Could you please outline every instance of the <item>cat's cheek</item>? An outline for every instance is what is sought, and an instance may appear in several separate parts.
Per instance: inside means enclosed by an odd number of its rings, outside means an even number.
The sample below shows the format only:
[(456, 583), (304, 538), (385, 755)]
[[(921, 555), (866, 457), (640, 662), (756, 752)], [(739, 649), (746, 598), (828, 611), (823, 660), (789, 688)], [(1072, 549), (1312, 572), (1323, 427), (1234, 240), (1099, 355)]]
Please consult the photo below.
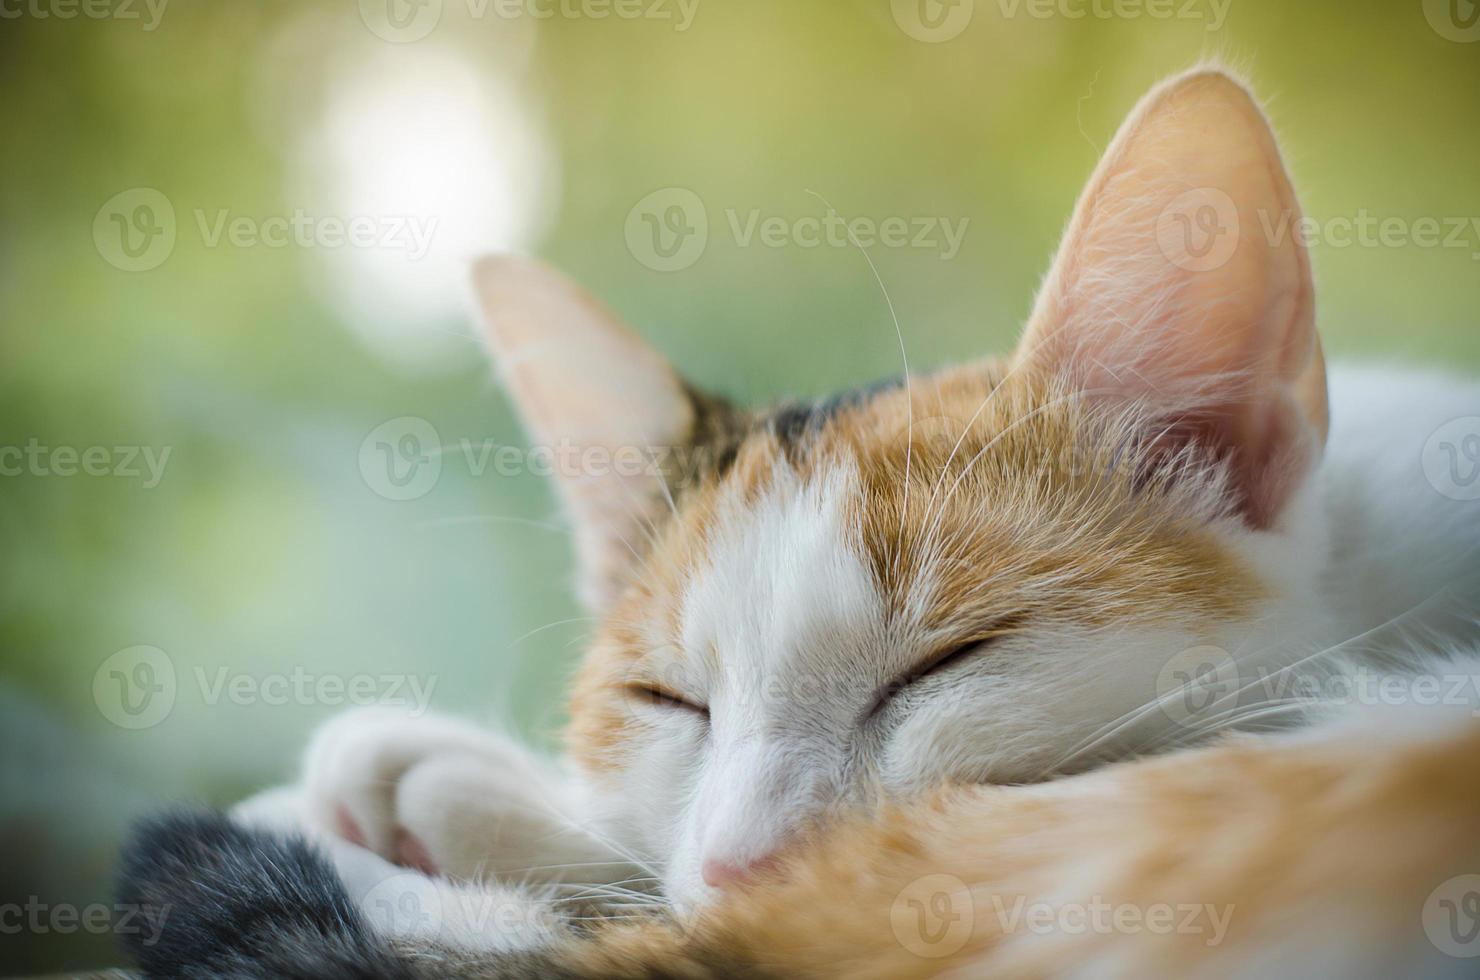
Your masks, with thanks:
[[(1008, 687), (1019, 689), (1013, 695), (997, 689), (961, 692), (957, 697), (938, 696), (916, 706), (889, 732), (880, 749), (877, 762), (879, 783), (886, 795), (896, 798), (912, 797), (947, 782), (983, 783), (1036, 781), (1036, 771), (1058, 750), (1050, 734), (1054, 722), (1040, 711), (1025, 712), (1021, 706), (1030, 684), (1013, 682)], [(1025, 746), (1025, 731), (1041, 731), (1044, 735)]]
[(886, 795), (897, 798), (913, 796), (931, 786), (937, 785), (947, 776), (945, 762), (947, 752), (958, 758), (966, 747), (961, 736), (952, 732), (935, 719), (908, 718), (892, 732), (879, 757), (878, 764), (879, 783)]
[(704, 735), (685, 719), (650, 714), (642, 718), (634, 714), (621, 735), (621, 764), (585, 774), (585, 782), (600, 799), (602, 809), (624, 828), (620, 836), (633, 842), (659, 869), (665, 879), (676, 858), (674, 842), (682, 837), (691, 810), (695, 782), (703, 766)]

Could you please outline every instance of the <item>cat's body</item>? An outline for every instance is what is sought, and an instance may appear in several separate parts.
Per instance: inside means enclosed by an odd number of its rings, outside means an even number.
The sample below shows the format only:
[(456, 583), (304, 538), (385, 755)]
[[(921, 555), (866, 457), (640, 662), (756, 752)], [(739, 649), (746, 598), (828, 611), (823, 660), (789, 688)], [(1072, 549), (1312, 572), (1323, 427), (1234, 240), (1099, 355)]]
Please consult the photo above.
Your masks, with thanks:
[[(818, 976), (834, 961), (881, 976), (992, 968), (1008, 975), (1138, 973), (1176, 962), (1211, 975), (1374, 961), (1366, 944), (1345, 960), (1248, 915), (1236, 944), (1148, 946), (1119, 929), (1087, 940), (991, 927), (987, 898), (1089, 902), (1098, 888), (1125, 903), (1299, 904), (1302, 926), (1353, 911), (1387, 922), (1373, 889), (1430, 890), (1435, 869), (1459, 871), (1480, 852), (1467, 787), (1479, 773), (1474, 688), (1459, 684), (1461, 704), (1422, 703), (1411, 680), (1369, 696), (1366, 675), (1472, 677), (1479, 662), (1480, 530), (1476, 503), (1443, 496), (1425, 473), (1423, 455), (1434, 432), (1480, 410), (1480, 386), (1415, 373), (1336, 371), (1328, 382), (1315, 324), (1310, 265), (1299, 243), (1257, 238), (1271, 213), (1299, 217), (1272, 135), (1244, 89), (1218, 72), (1195, 72), (1154, 92), (1127, 124), (1084, 195), (1017, 354), (815, 405), (749, 414), (693, 392), (657, 356), (565, 281), (535, 264), (505, 259), (480, 265), (477, 284), (492, 343), (536, 440), (603, 449), (607, 464), (559, 474), (582, 560), (582, 594), (604, 622), (574, 688), (568, 771), (463, 723), (359, 713), (333, 722), (311, 746), (300, 791), (251, 806), (242, 821), (299, 827), (324, 843), (365, 910), (407, 886), (439, 909), (430, 935), (421, 920), (383, 924), (427, 949), (530, 955), (551, 975), (721, 976), (729, 968)], [(968, 938), (939, 957), (880, 931), (913, 881), (934, 875), (974, 897)], [(938, 790), (942, 785), (1032, 783), (1202, 741), (1234, 728), (1294, 727), (1342, 700), (1359, 702), (1338, 726), (1123, 765), (1034, 788)], [(662, 922), (582, 942), (560, 925), (562, 910), (671, 908), (697, 924), (683, 937)], [(1336, 874), (1319, 838), (1328, 822), (1359, 848), (1379, 843), (1418, 813), (1429, 836), (1408, 854)], [(1233, 245), (1215, 256), (1176, 235), (1213, 212)], [(1431, 799), (1411, 798), (1410, 769), (1440, 759), (1449, 767)], [(658, 464), (621, 468), (622, 450), (681, 449)], [(1403, 963), (1430, 964), (1432, 952), (1393, 939)], [(1179, 859), (1148, 848), (1175, 834)], [(519, 969), (493, 958), (486, 975), (517, 975)], [(517, 911), (489, 927), (489, 902)], [(169, 886), (144, 876), (148, 898)]]

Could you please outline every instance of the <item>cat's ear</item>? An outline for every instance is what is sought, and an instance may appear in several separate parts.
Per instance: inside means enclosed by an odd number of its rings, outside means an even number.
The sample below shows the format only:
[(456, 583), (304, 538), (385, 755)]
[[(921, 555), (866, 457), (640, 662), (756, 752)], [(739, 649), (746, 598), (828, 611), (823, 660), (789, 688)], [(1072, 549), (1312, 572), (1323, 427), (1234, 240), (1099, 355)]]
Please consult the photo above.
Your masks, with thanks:
[(695, 427), (696, 406), (668, 362), (589, 295), (552, 269), (530, 259), (487, 256), (476, 264), (473, 275), (477, 302), (498, 369), (522, 417), (531, 442), (549, 456), (557, 488), (573, 527), (579, 567), (581, 599), (592, 611), (604, 610), (622, 589), (672, 505), (659, 460), (670, 450), (687, 445)]
[(1218, 70), (1199, 70), (1164, 83), (1145, 98), (1119, 132), (1083, 193), (1015, 357), (1069, 377), (1088, 397), (1135, 400), (1170, 418), (1169, 439), (1195, 440), (1229, 462), (1239, 511), (1254, 528), (1270, 528), (1320, 455), (1328, 425), (1324, 361), (1316, 329), (1312, 275), (1299, 231), (1301, 214), (1271, 129), (1257, 103), (1240, 83)]

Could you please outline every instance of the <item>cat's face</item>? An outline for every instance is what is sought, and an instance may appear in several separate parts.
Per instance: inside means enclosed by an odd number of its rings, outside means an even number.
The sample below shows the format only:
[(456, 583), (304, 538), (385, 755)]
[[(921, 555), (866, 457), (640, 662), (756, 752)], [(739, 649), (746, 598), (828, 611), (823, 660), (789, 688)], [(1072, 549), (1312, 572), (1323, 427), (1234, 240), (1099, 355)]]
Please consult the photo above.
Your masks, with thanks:
[[(899, 387), (784, 432), (787, 415), (759, 419), (722, 473), (675, 497), (679, 515), (664, 522), (634, 586), (612, 612), (578, 682), (572, 742), (586, 768), (613, 777), (641, 807), (641, 823), (668, 864), (669, 895), (692, 901), (759, 861), (839, 804), (854, 805), (947, 782), (1022, 782), (1102, 759), (1107, 748), (1076, 758), (1073, 750), (1111, 719), (1156, 697), (1158, 669), (1182, 649), (1229, 641), (1262, 607), (1265, 585), (1236, 544), (1245, 532), (1236, 516), (1221, 513), (1215, 473), (1177, 481), (1139, 475), (1115, 457), (1134, 453), (1132, 428), (1085, 410), (1082, 401), (1007, 375), (1003, 365), (977, 365)], [(1142, 739), (1166, 729), (1162, 715), (1125, 733)]]
[[(1176, 736), (1177, 712), (1141, 709), (1165, 692), (1163, 670), (1180, 652), (1206, 645), (1254, 654), (1299, 616), (1302, 557), (1293, 550), (1305, 482), (1325, 433), (1324, 375), (1314, 328), (1308, 264), (1298, 245), (1254, 238), (1259, 210), (1294, 212), (1295, 203), (1264, 121), (1240, 86), (1221, 75), (1201, 72), (1153, 92), (1116, 140), (1081, 203), (1019, 350), (1012, 358), (913, 377), (824, 403), (749, 414), (699, 395), (587, 298), (540, 266), (503, 259), (480, 267), (480, 298), (507, 377), (537, 439), (606, 448), (605, 462), (560, 474), (578, 540), (586, 598), (605, 623), (579, 677), (572, 706), (571, 750), (615, 802), (615, 817), (663, 869), (666, 894), (691, 906), (752, 874), (837, 807), (867, 805), (950, 781), (1029, 782)], [(1237, 211), (1233, 251), (1213, 267), (1168, 249), (1165, 229), (1227, 199)], [(656, 465), (631, 465), (651, 450), (668, 451)]]

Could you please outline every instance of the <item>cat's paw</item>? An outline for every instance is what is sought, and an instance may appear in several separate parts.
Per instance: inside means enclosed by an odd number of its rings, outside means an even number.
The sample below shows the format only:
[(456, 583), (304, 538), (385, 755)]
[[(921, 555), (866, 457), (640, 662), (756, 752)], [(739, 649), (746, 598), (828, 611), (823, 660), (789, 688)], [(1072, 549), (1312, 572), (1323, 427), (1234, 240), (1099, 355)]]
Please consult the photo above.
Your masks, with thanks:
[[(488, 882), (469, 882), (425, 875), (399, 866), (320, 827), (307, 816), (307, 801), (301, 785), (277, 787), (238, 803), (230, 812), (230, 821), (245, 831), (262, 833), (266, 848), (276, 847), (272, 842), (307, 838), (317, 855), (331, 863), (348, 900), (358, 907), (371, 929), (384, 936), (470, 953), (507, 953), (547, 949), (566, 933), (567, 903), (549, 900), (547, 892)], [(323, 895), (326, 882), (317, 877), (294, 882), (285, 905), (282, 891), (263, 899), (279, 912), (296, 913), (293, 903)], [(300, 872), (306, 859), (279, 863), (273, 874), (279, 881)], [(190, 853), (222, 847), (220, 833), (213, 833)], [(189, 872), (191, 864), (175, 864), (182, 875)], [(261, 862), (254, 860), (238, 867), (261, 868)], [(341, 923), (337, 912), (329, 917)]]
[(571, 811), (567, 788), (538, 757), (512, 742), (462, 721), (434, 716), (414, 717), (391, 710), (365, 709), (333, 719), (315, 735), (306, 754), (303, 782), (309, 819), (326, 830), (398, 864), (428, 873), (468, 879), (489, 876), (541, 881), (585, 876), (592, 867), (604, 881), (625, 867)]

